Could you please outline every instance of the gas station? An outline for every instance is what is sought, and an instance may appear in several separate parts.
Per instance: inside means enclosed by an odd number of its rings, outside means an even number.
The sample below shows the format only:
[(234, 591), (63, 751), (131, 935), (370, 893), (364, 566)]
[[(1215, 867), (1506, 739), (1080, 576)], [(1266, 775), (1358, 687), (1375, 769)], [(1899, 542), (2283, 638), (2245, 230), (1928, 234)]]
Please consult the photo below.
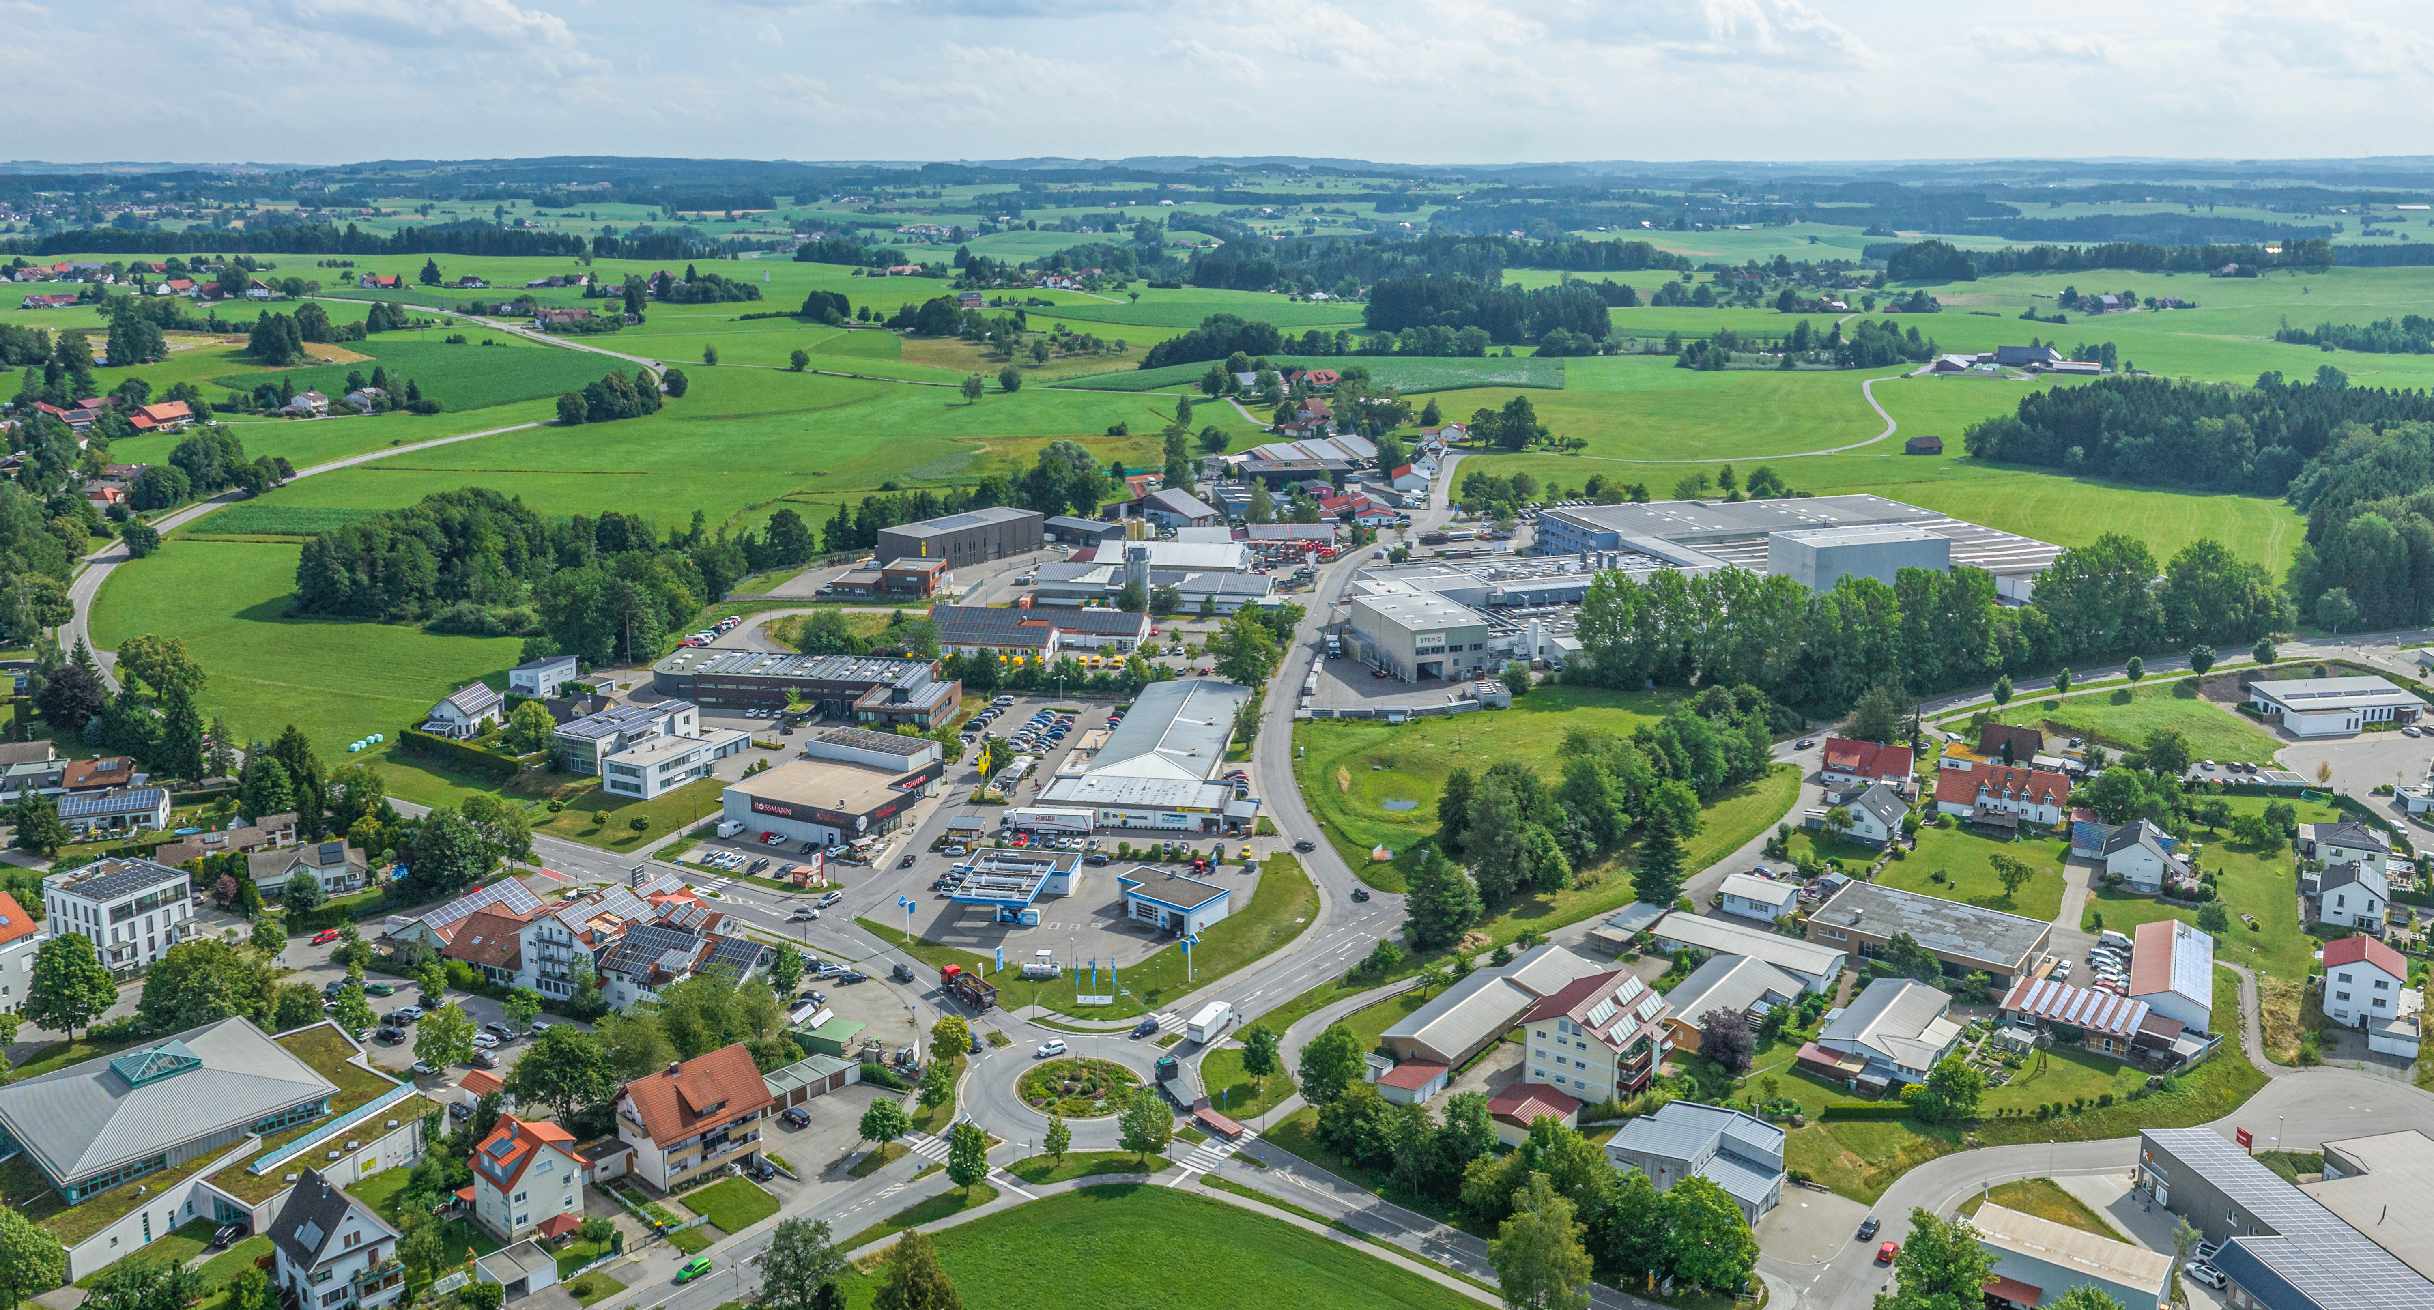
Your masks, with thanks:
[(1034, 903), (1038, 898), (1069, 896), (1083, 863), (1080, 854), (991, 850), (970, 861), (971, 869), (947, 895), (951, 904), (989, 908), (997, 923), (1036, 928), (1041, 920)]

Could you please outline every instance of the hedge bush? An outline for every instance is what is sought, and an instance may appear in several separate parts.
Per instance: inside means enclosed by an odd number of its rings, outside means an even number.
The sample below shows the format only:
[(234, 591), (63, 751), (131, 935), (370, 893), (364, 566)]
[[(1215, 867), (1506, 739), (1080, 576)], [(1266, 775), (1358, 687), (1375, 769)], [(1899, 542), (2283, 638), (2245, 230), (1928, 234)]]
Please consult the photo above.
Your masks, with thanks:
[(408, 753), (498, 782), (510, 781), (519, 771), (521, 767), (513, 760), (479, 747), (412, 728), (403, 728), (396, 737), (400, 748)]

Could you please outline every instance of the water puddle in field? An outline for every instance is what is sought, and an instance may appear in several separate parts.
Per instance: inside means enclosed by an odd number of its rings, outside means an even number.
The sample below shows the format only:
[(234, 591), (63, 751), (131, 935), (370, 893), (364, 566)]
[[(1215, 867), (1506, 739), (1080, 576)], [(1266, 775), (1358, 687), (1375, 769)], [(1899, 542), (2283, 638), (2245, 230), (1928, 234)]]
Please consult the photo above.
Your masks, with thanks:
[(1417, 800), (1398, 798), (1391, 798), (1380, 802), (1382, 808), (1390, 812), (1407, 812), (1417, 810), (1420, 804)]

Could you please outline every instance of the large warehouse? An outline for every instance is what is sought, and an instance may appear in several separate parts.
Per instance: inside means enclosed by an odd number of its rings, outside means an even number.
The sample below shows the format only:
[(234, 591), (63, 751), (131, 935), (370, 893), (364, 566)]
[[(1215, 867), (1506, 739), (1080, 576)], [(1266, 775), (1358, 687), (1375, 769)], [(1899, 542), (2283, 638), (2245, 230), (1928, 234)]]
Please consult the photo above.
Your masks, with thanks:
[(653, 690), (703, 705), (727, 708), (783, 708), (794, 691), (824, 716), (890, 725), (907, 722), (926, 732), (949, 721), (957, 709), (961, 688), (956, 680), (938, 678), (935, 665), (927, 661), (850, 655), (800, 655), (702, 647), (680, 649), (654, 665)]
[(1040, 789), (1038, 805), (1090, 810), (1097, 829), (1138, 828), (1210, 834), (1250, 829), (1257, 818), (1257, 801), (1239, 796), (1231, 783), (1212, 780), (1223, 767), (1236, 716), (1251, 697), (1247, 688), (1217, 679), (1182, 679), (1149, 684), (1079, 774), (1061, 774)]
[(942, 769), (935, 761), (909, 774), (826, 759), (800, 759), (730, 783), (723, 791), (723, 818), (744, 824), (746, 834), (755, 838), (774, 831), (785, 842), (833, 846), (891, 832)]
[(1541, 512), (1535, 528), (1537, 554), (1572, 555), (1623, 552), (1670, 558), (1689, 550), (1709, 567), (1731, 566), (1795, 576), (1823, 591), (1845, 575), (1873, 576), (1889, 582), (1896, 568), (1970, 566), (1994, 575), (1998, 594), (2015, 602), (2029, 599), (2035, 580), (2058, 556), (2062, 548), (1875, 495), (1856, 494), (1726, 502), (1688, 501), (1557, 507)]
[(1347, 624), (1352, 656), (1405, 682), (1467, 679), (1500, 666), (1503, 657), (1496, 652), (1495, 632), (1485, 616), (1437, 592), (1406, 583), (1372, 583), (1350, 601)]
[(944, 560), (951, 569), (1015, 556), (1040, 549), (1045, 543), (1045, 517), (1037, 511), (1008, 507), (990, 507), (882, 529), (876, 536), (874, 556), (882, 566), (902, 557)]

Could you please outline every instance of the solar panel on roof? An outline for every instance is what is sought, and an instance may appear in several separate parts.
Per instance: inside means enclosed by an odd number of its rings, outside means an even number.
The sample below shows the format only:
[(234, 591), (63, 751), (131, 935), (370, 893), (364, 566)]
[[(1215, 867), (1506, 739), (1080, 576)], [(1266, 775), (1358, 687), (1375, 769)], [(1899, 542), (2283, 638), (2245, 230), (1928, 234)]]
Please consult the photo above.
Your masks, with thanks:
[(473, 891), (424, 916), (424, 922), (435, 927), (445, 927), (462, 921), (478, 911), (495, 906), (504, 912), (515, 915), (525, 915), (540, 909), (540, 901), (521, 883), (511, 878), (504, 879)]

